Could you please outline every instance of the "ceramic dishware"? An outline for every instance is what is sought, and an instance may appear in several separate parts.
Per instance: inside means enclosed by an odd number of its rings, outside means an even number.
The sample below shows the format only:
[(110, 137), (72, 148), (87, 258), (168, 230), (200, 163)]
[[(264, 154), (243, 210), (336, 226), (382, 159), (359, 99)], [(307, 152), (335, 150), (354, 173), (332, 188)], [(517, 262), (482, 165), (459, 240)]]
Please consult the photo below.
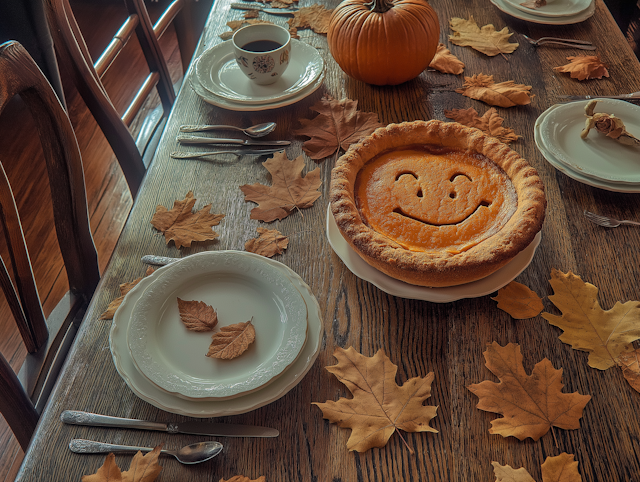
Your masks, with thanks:
[(289, 32), (282, 27), (271, 24), (255, 24), (241, 28), (234, 33), (232, 40), (236, 61), (241, 71), (254, 82), (260, 85), (266, 85), (274, 83), (279, 79), (288, 67), (291, 56), (291, 38)]

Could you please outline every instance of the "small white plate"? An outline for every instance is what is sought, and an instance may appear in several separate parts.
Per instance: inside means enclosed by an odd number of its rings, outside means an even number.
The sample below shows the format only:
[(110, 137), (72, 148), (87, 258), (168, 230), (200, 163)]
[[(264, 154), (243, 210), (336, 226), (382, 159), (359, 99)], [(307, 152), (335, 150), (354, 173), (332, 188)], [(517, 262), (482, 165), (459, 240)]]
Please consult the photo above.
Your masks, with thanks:
[[(586, 139), (581, 139), (580, 134), (584, 128), (586, 119), (584, 109), (589, 101), (585, 100), (564, 104), (554, 105), (542, 114), (536, 122), (541, 142), (557, 161), (580, 173), (584, 176), (611, 183), (640, 184), (640, 146), (627, 146), (592, 129)], [(640, 107), (621, 100), (611, 99), (599, 99), (595, 111), (612, 114), (623, 120), (628, 131), (640, 138)]]
[[(254, 392), (230, 400), (208, 401), (188, 400), (180, 398), (161, 390), (141, 374), (136, 368), (127, 345), (127, 333), (134, 305), (156, 276), (161, 274), (168, 266), (160, 268), (153, 274), (144, 278), (128, 293), (114, 316), (109, 338), (109, 343), (115, 367), (120, 375), (135, 395), (161, 410), (187, 416), (200, 418), (219, 417), (246, 413), (278, 400), (298, 384), (311, 368), (319, 353), (322, 334), (322, 316), (318, 302), (299, 275), (286, 266), (276, 261), (265, 258), (265, 261), (278, 269), (292, 281), (301, 294), (308, 308), (308, 328), (307, 341), (299, 357), (283, 374), (268, 385)], [(259, 256), (251, 253), (242, 253), (247, 256)]]
[(335, 221), (329, 205), (327, 210), (326, 229), (329, 242), (333, 249), (350, 271), (358, 277), (373, 284), (384, 292), (397, 297), (441, 303), (447, 303), (462, 299), (480, 297), (493, 293), (506, 285), (518, 276), (531, 262), (541, 239), (541, 233), (538, 233), (530, 245), (522, 251), (510, 262), (499, 270), (484, 278), (470, 283), (456, 286), (440, 288), (429, 288), (409, 284), (391, 277), (369, 265), (355, 252), (343, 237)]
[(517, 9), (532, 15), (543, 17), (555, 17), (572, 16), (577, 15), (586, 10), (591, 4), (593, 0), (547, 0), (547, 4), (543, 7), (537, 8), (528, 8), (520, 4), (525, 2), (525, 0), (504, 0), (504, 1)]
[[(128, 343), (133, 360), (141, 373), (160, 388), (179, 397), (190, 399), (224, 399), (237, 397), (258, 389), (271, 382), (296, 360), (305, 343), (307, 331), (307, 309), (300, 293), (280, 270), (265, 262), (263, 257), (253, 258), (236, 251), (210, 251), (192, 255), (173, 263), (154, 280), (135, 305), (128, 331)], [(231, 360), (214, 359), (206, 356), (211, 340), (212, 332), (196, 332), (188, 330), (180, 320), (177, 299), (202, 301), (217, 310), (219, 322), (214, 332), (224, 326), (251, 320), (256, 332), (256, 338), (245, 353)]]
[(259, 85), (247, 78), (237, 65), (231, 40), (217, 45), (205, 51), (195, 62), (195, 77), (206, 90), (215, 95), (236, 103), (255, 105), (268, 104), (284, 100), (297, 94), (313, 84), (320, 76), (324, 69), (323, 59), (315, 48), (305, 43), (295, 39), (291, 39), (291, 59), (288, 67), (280, 79), (269, 85)]
[(573, 15), (558, 17), (546, 17), (535, 15), (519, 10), (505, 0), (490, 0), (493, 5), (505, 13), (519, 19), (533, 23), (549, 25), (568, 25), (583, 22), (595, 14), (595, 0), (592, 0), (588, 8), (577, 14)]

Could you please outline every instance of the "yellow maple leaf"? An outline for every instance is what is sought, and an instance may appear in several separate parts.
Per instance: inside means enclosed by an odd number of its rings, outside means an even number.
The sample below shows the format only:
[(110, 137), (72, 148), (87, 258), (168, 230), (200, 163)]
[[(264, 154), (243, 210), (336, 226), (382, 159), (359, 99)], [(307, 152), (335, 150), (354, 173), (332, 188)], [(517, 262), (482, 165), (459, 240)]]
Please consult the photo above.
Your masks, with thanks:
[(449, 36), (449, 40), (454, 44), (460, 46), (469, 46), (489, 56), (512, 53), (520, 44), (509, 42), (509, 38), (514, 34), (506, 27), (499, 31), (491, 24), (479, 28), (472, 15), (468, 20), (456, 17), (449, 19), (450, 26), (455, 34)]
[(537, 316), (544, 308), (542, 301), (537, 294), (526, 286), (517, 282), (513, 281), (499, 290), (497, 296), (493, 300), (498, 302), (497, 307), (505, 311), (516, 319), (527, 319)]
[(559, 72), (570, 73), (571, 78), (575, 78), (579, 80), (596, 79), (600, 79), (603, 77), (609, 77), (609, 74), (605, 64), (600, 60), (598, 56), (571, 56), (565, 58), (571, 62), (562, 66), (556, 67), (553, 69)]
[[(547, 457), (541, 467), (542, 471), (543, 482), (581, 482), (582, 480), (577, 468), (578, 462), (573, 460), (575, 455), (564, 453), (554, 457)], [(515, 469), (508, 465), (503, 466), (496, 462), (492, 462), (496, 478), (496, 482), (535, 482), (529, 473), (525, 468)]]
[(589, 352), (588, 365), (594, 368), (605, 370), (616, 364), (616, 360), (629, 343), (640, 338), (640, 301), (630, 301), (623, 303), (617, 302), (611, 310), (606, 311), (601, 308), (597, 300), (598, 288), (570, 272), (565, 274), (556, 269), (552, 270), (550, 283), (555, 293), (548, 298), (562, 312), (562, 316), (545, 313), (541, 314), (549, 323), (563, 330), (560, 340), (578, 350)]
[(429, 66), (430, 67), (444, 73), (448, 73), (457, 75), (463, 73), (465, 64), (454, 55), (441, 43), (439, 43), (434, 57)]
[(144, 456), (140, 451), (136, 453), (132, 460), (128, 471), (122, 472), (115, 462), (115, 455), (112, 453), (108, 454), (103, 464), (95, 474), (82, 476), (82, 482), (154, 482), (163, 468), (158, 463), (158, 459), (162, 445), (160, 445)]
[(530, 93), (532, 87), (522, 84), (517, 84), (513, 81), (507, 81), (499, 83), (495, 83), (492, 75), (481, 74), (470, 77), (465, 77), (465, 82), (462, 89), (457, 89), (456, 92), (468, 97), (484, 102), (490, 105), (502, 107), (511, 107), (517, 105), (525, 105), (530, 104), (534, 95)]
[[(425, 377), (415, 377), (408, 380), (400, 387), (395, 382), (397, 368), (380, 349), (373, 357), (367, 357), (357, 352), (352, 346), (346, 350), (337, 347), (333, 355), (338, 361), (337, 365), (326, 367), (329, 372), (333, 374), (345, 385), (354, 397), (350, 399), (345, 398), (324, 403), (313, 402), (322, 410), (323, 417), (343, 428), (350, 428), (352, 432), (347, 443), (347, 449), (362, 452), (374, 447), (383, 447), (396, 430), (402, 430), (406, 432), (438, 432), (428, 424), (436, 415), (437, 407), (423, 405), (424, 401), (431, 396), (431, 384), (435, 375), (431, 372)], [(414, 451), (407, 445), (411, 453)]]

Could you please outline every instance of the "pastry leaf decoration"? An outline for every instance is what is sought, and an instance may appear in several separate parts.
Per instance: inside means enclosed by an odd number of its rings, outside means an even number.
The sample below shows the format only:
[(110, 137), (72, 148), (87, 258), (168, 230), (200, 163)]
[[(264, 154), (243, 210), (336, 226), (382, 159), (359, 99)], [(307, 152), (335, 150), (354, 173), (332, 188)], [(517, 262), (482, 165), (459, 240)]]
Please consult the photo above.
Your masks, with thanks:
[(179, 312), (180, 318), (185, 327), (191, 331), (200, 332), (212, 331), (218, 322), (217, 313), (212, 307), (201, 301), (191, 300), (192, 301), (187, 301), (177, 298)]
[(322, 194), (317, 190), (322, 184), (319, 167), (301, 177), (305, 165), (302, 155), (290, 162), (284, 152), (274, 154), (274, 157), (265, 161), (262, 165), (270, 172), (272, 179), (272, 185), (268, 186), (258, 183), (240, 186), (246, 201), (252, 201), (260, 205), (252, 210), (249, 218), (269, 222), (285, 218), (295, 209), (304, 209), (312, 206), (314, 202)]
[(497, 296), (493, 300), (498, 302), (498, 308), (506, 312), (516, 319), (527, 319), (537, 316), (544, 308), (542, 301), (535, 292), (526, 286), (517, 282), (513, 281), (499, 290)]
[(481, 130), (485, 133), (507, 144), (520, 138), (512, 129), (502, 126), (504, 119), (499, 116), (495, 108), (489, 109), (484, 115), (480, 116), (474, 108), (466, 109), (453, 109), (444, 111), (445, 116), (469, 127), (477, 128)]
[(455, 91), (473, 99), (479, 100), (493, 106), (506, 107), (511, 107), (517, 105), (529, 105), (534, 95), (530, 93), (531, 86), (521, 84), (517, 84), (513, 81), (508, 81), (499, 83), (495, 83), (492, 75), (478, 74), (471, 77), (465, 77), (465, 82), (462, 89), (458, 89)]
[(112, 453), (108, 454), (103, 464), (95, 474), (82, 476), (82, 482), (155, 482), (160, 473), (162, 468), (158, 463), (158, 459), (162, 445), (155, 447), (153, 451), (144, 455), (140, 452), (136, 453), (132, 460), (128, 471), (122, 472), (115, 462), (115, 455)]
[(429, 66), (430, 67), (444, 73), (448, 73), (457, 75), (463, 73), (465, 65), (460, 59), (451, 53), (449, 49), (444, 46), (443, 44), (439, 43), (437, 48), (436, 53)]
[(222, 327), (219, 332), (215, 333), (212, 337), (212, 341), (206, 356), (213, 358), (229, 360), (237, 357), (244, 353), (255, 339), (255, 329), (252, 324), (252, 319), (246, 322), (234, 324)]
[(579, 428), (579, 422), (584, 408), (592, 396), (576, 393), (563, 393), (562, 370), (556, 370), (548, 359), (544, 359), (535, 365), (531, 375), (526, 374), (523, 365), (523, 359), (519, 345), (511, 343), (504, 347), (493, 341), (484, 353), (487, 368), (500, 379), (500, 384), (486, 380), (478, 384), (472, 384), (467, 388), (479, 398), (477, 409), (502, 414), (503, 418), (492, 420), (489, 433), (498, 434), (504, 437), (512, 436), (522, 440), (529, 437), (536, 441), (554, 427), (570, 430)]
[(259, 235), (257, 238), (252, 238), (245, 243), (245, 250), (257, 254), (267, 257), (272, 257), (277, 254), (282, 254), (287, 247), (288, 246), (289, 238), (283, 235), (282, 233), (275, 229), (271, 230), (264, 228), (258, 226), (257, 231)]
[(460, 46), (468, 46), (489, 56), (512, 53), (520, 44), (509, 42), (509, 38), (514, 34), (506, 27), (499, 31), (491, 24), (479, 27), (472, 15), (468, 20), (456, 17), (450, 19), (449, 24), (455, 34), (449, 36), (449, 41), (454, 44)]
[[(346, 350), (338, 348), (333, 352), (338, 364), (325, 368), (346, 386), (353, 395), (352, 399), (342, 398), (337, 401), (328, 401), (324, 403), (313, 403), (321, 409), (324, 418), (344, 428), (353, 430), (347, 443), (347, 449), (363, 452), (372, 448), (385, 446), (392, 434), (397, 430), (408, 432), (438, 432), (428, 424), (436, 415), (437, 406), (424, 406), (424, 401), (431, 396), (431, 384), (434, 379), (434, 374), (430, 373), (425, 377), (417, 377), (407, 380), (401, 387), (395, 383), (397, 368), (381, 349), (372, 357), (366, 357), (351, 347)], [(411, 454), (414, 451), (407, 445)]]
[(566, 58), (570, 63), (554, 68), (555, 71), (566, 73), (569, 73), (571, 78), (577, 79), (580, 81), (590, 79), (602, 79), (602, 77), (609, 77), (607, 66), (602, 62), (598, 56), (571, 56)]

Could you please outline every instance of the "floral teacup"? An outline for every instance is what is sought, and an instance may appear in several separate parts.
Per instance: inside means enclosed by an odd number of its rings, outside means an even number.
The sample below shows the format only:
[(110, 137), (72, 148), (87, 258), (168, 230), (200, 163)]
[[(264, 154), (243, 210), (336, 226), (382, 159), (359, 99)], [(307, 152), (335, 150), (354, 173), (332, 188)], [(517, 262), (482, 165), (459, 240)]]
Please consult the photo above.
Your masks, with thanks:
[(261, 85), (266, 85), (276, 82), (282, 75), (289, 64), (291, 53), (291, 40), (289, 32), (282, 27), (270, 24), (257, 24), (244, 27), (236, 31), (231, 39), (237, 63), (241, 71), (254, 82)]

